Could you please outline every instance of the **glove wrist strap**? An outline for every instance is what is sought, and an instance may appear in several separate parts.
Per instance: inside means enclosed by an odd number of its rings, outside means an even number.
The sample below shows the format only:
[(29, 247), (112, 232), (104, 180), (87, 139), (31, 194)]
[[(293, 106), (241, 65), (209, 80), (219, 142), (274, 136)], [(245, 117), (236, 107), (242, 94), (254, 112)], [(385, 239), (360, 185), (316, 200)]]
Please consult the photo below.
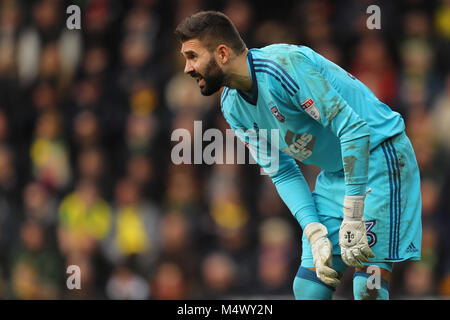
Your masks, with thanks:
[(364, 195), (360, 196), (345, 196), (343, 206), (344, 220), (351, 221), (361, 221), (363, 217), (364, 209), (364, 201), (367, 195), (367, 194), (371, 192), (371, 189), (369, 188)]
[(316, 222), (312, 222), (305, 227), (304, 232), (310, 244), (314, 243), (316, 240), (322, 237), (326, 237), (328, 233), (327, 229), (326, 228), (323, 224)]

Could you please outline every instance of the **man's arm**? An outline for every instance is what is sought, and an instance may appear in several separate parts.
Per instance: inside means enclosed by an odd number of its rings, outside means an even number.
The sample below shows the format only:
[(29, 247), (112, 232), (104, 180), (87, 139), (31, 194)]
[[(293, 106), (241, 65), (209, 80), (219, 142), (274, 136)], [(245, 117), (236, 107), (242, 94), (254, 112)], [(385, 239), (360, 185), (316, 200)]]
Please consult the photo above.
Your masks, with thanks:
[[(249, 149), (252, 156), (269, 176), (272, 180), (280, 196), (299, 223), (305, 234), (311, 246), (312, 254), (317, 277), (326, 284), (335, 287), (339, 285), (338, 273), (332, 269), (333, 265), (332, 260), (332, 246), (330, 241), (327, 237), (328, 233), (326, 227), (320, 223), (316, 210), (314, 202), (308, 186), (299, 168), (293, 159), (279, 150), (273, 151), (269, 144), (265, 141), (267, 147), (262, 153), (259, 145), (260, 139), (252, 139), (245, 135), (244, 130), (231, 116), (224, 113), (225, 117), (237, 136), (246, 144)], [(278, 165), (273, 167), (273, 161), (277, 161)]]
[(305, 55), (299, 52), (291, 57), (294, 68), (294, 76), (300, 87), (300, 89), (297, 94), (290, 98), (293, 104), (304, 112), (308, 113), (307, 108), (312, 102), (319, 111), (321, 117), (313, 121), (317, 121), (338, 137), (340, 141), (343, 166), (345, 175), (346, 195), (358, 196), (365, 194), (368, 176), (370, 133), (367, 123), (353, 110), (332, 85), (320, 72), (313, 62)]
[(312, 196), (308, 185), (301, 171), (295, 162), (293, 158), (282, 152), (279, 152), (280, 162), (279, 171), (275, 174), (269, 175), (276, 188), (278, 193), (283, 201), (297, 220), (303, 230), (309, 223), (316, 222), (320, 222)]
[[(253, 158), (271, 179), (275, 186), (279, 195), (299, 223), (303, 230), (307, 224), (314, 222), (320, 222), (310, 190), (308, 185), (294, 159), (278, 150), (272, 150), (270, 143), (265, 140), (260, 136), (256, 139), (243, 128), (231, 115), (224, 115), (237, 137), (246, 144)], [(265, 143), (265, 149), (259, 146)]]
[[(300, 90), (293, 98), (293, 103), (327, 128), (339, 138), (345, 177), (345, 194), (343, 206), (343, 221), (339, 233), (339, 242), (343, 261), (350, 266), (362, 268), (361, 262), (369, 262), (369, 258), (375, 256), (369, 247), (366, 233), (365, 222), (363, 218), (369, 164), (370, 146), (370, 132), (367, 124), (348, 104), (334, 87), (321, 73), (308, 56), (299, 52), (292, 55), (295, 77), (299, 82)], [(312, 106), (312, 101), (319, 111), (319, 115), (308, 112), (308, 106)]]

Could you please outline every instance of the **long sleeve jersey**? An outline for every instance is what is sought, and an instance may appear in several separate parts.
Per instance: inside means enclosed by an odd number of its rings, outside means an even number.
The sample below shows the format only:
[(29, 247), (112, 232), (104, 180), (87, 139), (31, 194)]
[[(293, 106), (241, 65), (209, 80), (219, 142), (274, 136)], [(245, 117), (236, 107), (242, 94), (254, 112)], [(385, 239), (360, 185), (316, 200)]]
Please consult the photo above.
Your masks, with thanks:
[(221, 96), (222, 114), (236, 134), (249, 148), (254, 158), (270, 177), (282, 199), (303, 228), (309, 223), (319, 221), (312, 197), (307, 184), (294, 159), (306, 164), (312, 164), (331, 172), (344, 171), (346, 195), (361, 195), (365, 192), (368, 176), (369, 152), (386, 139), (405, 130), (404, 122), (400, 114), (392, 110), (378, 99), (364, 84), (342, 68), (305, 46), (282, 44), (276, 44), (259, 49), (249, 49), (247, 57), (247, 63), (253, 83), (251, 93), (225, 87)]

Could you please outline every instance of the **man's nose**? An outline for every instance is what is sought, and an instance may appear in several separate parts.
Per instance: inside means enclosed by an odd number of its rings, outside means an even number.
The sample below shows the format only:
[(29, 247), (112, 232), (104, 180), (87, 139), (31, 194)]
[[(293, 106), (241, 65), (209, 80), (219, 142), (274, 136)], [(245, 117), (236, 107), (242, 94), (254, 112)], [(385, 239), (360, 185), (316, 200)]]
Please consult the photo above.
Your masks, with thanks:
[(184, 68), (184, 73), (188, 74), (194, 71), (194, 69), (190, 63), (188, 62), (186, 62), (185, 69)]

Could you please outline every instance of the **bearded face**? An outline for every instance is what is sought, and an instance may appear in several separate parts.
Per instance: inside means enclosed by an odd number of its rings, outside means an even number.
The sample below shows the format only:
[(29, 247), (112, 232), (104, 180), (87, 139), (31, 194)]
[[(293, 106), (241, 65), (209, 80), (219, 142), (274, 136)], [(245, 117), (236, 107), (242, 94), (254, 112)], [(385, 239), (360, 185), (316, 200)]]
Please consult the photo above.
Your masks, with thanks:
[(214, 54), (205, 47), (202, 42), (197, 39), (193, 39), (187, 41), (182, 44), (181, 52), (184, 56), (186, 60), (186, 63), (184, 72), (195, 78), (200, 88), (202, 95), (209, 96), (217, 92), (226, 82), (226, 75), (215, 59)]
[(209, 96), (215, 93), (220, 90), (220, 88), (224, 85), (225, 79), (225, 75), (224, 73), (215, 60), (212, 55), (202, 73), (194, 71), (191, 76), (195, 78), (200, 88), (201, 93), (205, 96)]

